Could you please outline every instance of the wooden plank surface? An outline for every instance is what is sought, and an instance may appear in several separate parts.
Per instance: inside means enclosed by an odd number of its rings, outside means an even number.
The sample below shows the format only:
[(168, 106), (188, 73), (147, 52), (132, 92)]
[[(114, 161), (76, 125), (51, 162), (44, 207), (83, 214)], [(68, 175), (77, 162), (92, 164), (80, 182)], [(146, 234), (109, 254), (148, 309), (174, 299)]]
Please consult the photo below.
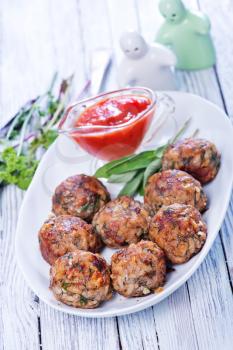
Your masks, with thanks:
[[(39, 341), (38, 334), (38, 304), (35, 302), (33, 294), (27, 286), (16, 264), (14, 253), (14, 236), (19, 208), (22, 198), (22, 192), (16, 189), (11, 186), (3, 191), (1, 203), (2, 223), (3, 229), (1, 233), (1, 312), (2, 322), (0, 332), (0, 341), (5, 349), (33, 349), (38, 348)], [(27, 334), (30, 328), (30, 338)]]
[(199, 6), (212, 20), (212, 34), (217, 52), (217, 59), (216, 72), (219, 83), (221, 88), (222, 96), (224, 100), (226, 108), (230, 117), (233, 117), (233, 108), (232, 89), (232, 85), (233, 67), (231, 58), (233, 57), (233, 45), (232, 47), (233, 37), (232, 25), (233, 17), (233, 2), (230, 0), (222, 0), (221, 2), (215, 1), (203, 0), (199, 0)]
[[(215, 69), (215, 73), (221, 92), (223, 103), (223, 107), (228, 115), (233, 121), (233, 110), (232, 87), (233, 65), (232, 67), (233, 47), (232, 49), (233, 32), (229, 28), (229, 23), (233, 23), (233, 2), (226, 0), (221, 1), (221, 4), (216, 2), (212, 3), (206, 0), (202, 0), (200, 4), (201, 9), (207, 13), (212, 18), (216, 18), (212, 22), (212, 33), (216, 48), (217, 54), (217, 64)], [(224, 253), (232, 290), (233, 290), (233, 259), (232, 255), (233, 249), (233, 238), (232, 234), (233, 222), (233, 196), (221, 230), (221, 237), (224, 249)], [(217, 12), (218, 16), (214, 16)]]
[[(133, 315), (101, 320), (75, 317), (58, 312), (50, 308), (42, 302), (29, 290), (16, 266), (14, 256), (14, 235), (18, 212), (23, 196), (22, 192), (10, 186), (1, 191), (1, 212), (2, 224), (0, 254), (1, 263), (1, 284), (0, 349), (62, 349), (160, 349), (164, 350), (201, 349), (231, 349), (233, 341), (233, 311), (232, 292), (229, 276), (233, 274), (232, 204), (222, 228), (222, 235), (216, 241), (204, 263), (189, 281), (171, 296), (158, 305)], [(10, 115), (25, 101), (46, 88), (54, 71), (58, 70), (61, 77), (76, 72), (74, 90), (78, 91), (88, 77), (88, 58), (91, 51), (98, 46), (113, 47), (116, 55), (105, 89), (116, 87), (116, 64), (120, 56), (118, 40), (122, 31), (129, 28), (140, 30), (147, 40), (152, 40), (161, 20), (156, 8), (158, 1), (150, 0), (70, 0), (66, 2), (62, 0), (9, 1), (3, 0), (0, 4), (0, 117), (5, 118)], [(200, 5), (211, 16), (213, 23), (213, 33), (219, 57), (218, 68), (200, 72), (188, 73), (179, 72), (177, 76), (180, 81), (182, 90), (191, 91), (209, 99), (221, 107), (225, 107), (233, 115), (231, 72), (230, 62), (232, 55), (231, 36), (226, 37), (229, 32), (228, 28), (232, 22), (232, 2), (225, 0), (220, 4), (207, 0), (202, 0)], [(188, 1), (193, 7), (197, 6), (196, 1)]]

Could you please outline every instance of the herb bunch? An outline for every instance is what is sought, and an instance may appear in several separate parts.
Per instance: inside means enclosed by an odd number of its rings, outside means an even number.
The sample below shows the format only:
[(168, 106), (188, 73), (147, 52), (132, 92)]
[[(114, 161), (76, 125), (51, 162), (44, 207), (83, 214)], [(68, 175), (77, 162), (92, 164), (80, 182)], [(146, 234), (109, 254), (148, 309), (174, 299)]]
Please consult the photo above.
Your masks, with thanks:
[(60, 85), (58, 94), (56, 97), (53, 92), (57, 77), (57, 72), (53, 78), (49, 89), (43, 94), (27, 102), (16, 114), (5, 127), (0, 130), (1, 141), (0, 146), (0, 185), (13, 184), (24, 190), (28, 188), (36, 169), (43, 154), (58, 136), (57, 125), (63, 113), (69, 97), (69, 93), (72, 81), (72, 76), (62, 81)]
[(125, 184), (119, 194), (119, 196), (126, 195), (133, 196), (137, 194), (143, 195), (145, 186), (149, 177), (155, 173), (160, 171), (162, 167), (162, 159), (164, 152), (169, 145), (177, 141), (187, 128), (190, 121), (190, 119), (188, 119), (174, 137), (165, 144), (155, 149), (142, 152), (138, 154), (130, 155), (110, 162), (101, 167), (96, 171), (95, 176), (99, 178), (107, 178), (109, 183), (125, 183)]

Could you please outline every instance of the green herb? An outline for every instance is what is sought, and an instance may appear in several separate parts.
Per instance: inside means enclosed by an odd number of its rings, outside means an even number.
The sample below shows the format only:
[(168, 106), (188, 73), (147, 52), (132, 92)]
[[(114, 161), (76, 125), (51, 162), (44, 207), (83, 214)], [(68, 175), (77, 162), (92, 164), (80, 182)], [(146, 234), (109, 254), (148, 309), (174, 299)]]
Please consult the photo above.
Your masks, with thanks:
[(88, 201), (87, 203), (86, 203), (82, 206), (78, 208), (78, 211), (81, 212), (85, 211), (89, 208), (90, 204)]
[(26, 115), (27, 109), (24, 107), (22, 110), (17, 113), (10, 126), (7, 133), (6, 138), (7, 139), (13, 139), (18, 135), (19, 131), (20, 130), (22, 126)]
[(37, 167), (38, 161), (32, 158), (23, 155), (17, 156), (15, 149), (11, 147), (4, 149), (1, 155), (0, 162), (0, 183), (4, 185), (7, 184), (14, 184), (23, 190), (27, 189), (31, 181)]
[(130, 171), (142, 169), (148, 166), (151, 161), (153, 160), (156, 155), (156, 151), (145, 151), (141, 153), (134, 156), (126, 162), (125, 162), (122, 164), (116, 165), (110, 169), (109, 170), (107, 173), (109, 174), (107, 175), (117, 174), (121, 174)]
[(142, 196), (144, 196), (144, 186), (142, 181), (138, 189), (138, 194)]
[(71, 283), (65, 282), (63, 281), (61, 285), (61, 286), (63, 290), (67, 291), (67, 288), (70, 287)]
[(170, 143), (170, 142), (166, 143), (165, 145), (161, 146), (156, 149), (156, 157), (158, 158), (162, 158), (162, 157), (164, 153), (164, 152)]
[(80, 295), (80, 304), (82, 305), (86, 305), (88, 301), (88, 299), (82, 295)]
[(162, 166), (162, 162), (161, 157), (154, 160), (149, 164), (145, 170), (144, 175), (143, 182), (143, 186), (144, 188), (146, 184), (149, 177), (160, 170)]
[(142, 195), (144, 194), (144, 189), (149, 177), (155, 173), (161, 170), (162, 164), (162, 158), (165, 151), (170, 144), (176, 142), (183, 133), (187, 128), (191, 119), (188, 119), (174, 137), (165, 144), (153, 150), (145, 151), (138, 154), (125, 157), (113, 161), (108, 163), (101, 167), (96, 171), (95, 176), (98, 177), (107, 178), (109, 183), (126, 183), (122, 189), (119, 194), (119, 196), (126, 195), (133, 196), (138, 193)]
[(99, 209), (100, 203), (100, 196), (98, 195), (96, 195), (95, 200), (93, 204), (93, 210), (96, 211)]
[[(65, 106), (68, 101), (68, 94), (72, 81), (72, 77), (62, 81), (60, 85), (59, 93), (58, 97), (54, 96), (52, 92), (57, 77), (56, 73), (51, 83), (48, 91), (25, 104), (14, 117), (10, 123), (6, 127), (1, 130), (1, 136), (6, 138), (1, 141), (0, 160), (0, 185), (14, 184), (23, 190), (27, 189), (32, 179), (42, 155), (54, 141), (58, 137), (57, 125), (63, 113)], [(38, 153), (38, 149), (43, 152)]]
[(29, 147), (30, 152), (34, 152), (40, 147), (42, 147), (47, 150), (52, 143), (54, 142), (58, 135), (58, 134), (57, 130), (49, 130), (40, 134), (37, 138), (32, 141)]
[(138, 172), (134, 171), (129, 171), (131, 172), (127, 172), (122, 174), (115, 174), (114, 176), (114, 174), (109, 177), (108, 182), (111, 183), (122, 183), (127, 182), (133, 179), (133, 178), (136, 174)]
[(123, 157), (117, 160), (112, 161), (99, 168), (96, 172), (94, 176), (98, 177), (99, 178), (108, 178), (108, 171), (115, 166), (119, 164), (121, 164), (128, 161), (130, 159), (134, 157), (134, 155), (129, 156)]
[(97, 194), (94, 199), (93, 203), (89, 204), (89, 210), (96, 212), (99, 208), (100, 200), (99, 194), (98, 196)]
[(143, 178), (143, 172), (141, 171), (142, 172), (138, 172), (136, 176), (133, 179), (126, 183), (122, 190), (120, 191), (119, 196), (126, 195), (130, 196), (134, 196), (137, 192), (140, 186), (141, 182)]
[(79, 210), (77, 211), (82, 212), (87, 210), (94, 211), (98, 210), (100, 201), (100, 199), (99, 195), (95, 195), (94, 199), (93, 197), (93, 201), (92, 203), (88, 202), (86, 203), (82, 206), (77, 209)]

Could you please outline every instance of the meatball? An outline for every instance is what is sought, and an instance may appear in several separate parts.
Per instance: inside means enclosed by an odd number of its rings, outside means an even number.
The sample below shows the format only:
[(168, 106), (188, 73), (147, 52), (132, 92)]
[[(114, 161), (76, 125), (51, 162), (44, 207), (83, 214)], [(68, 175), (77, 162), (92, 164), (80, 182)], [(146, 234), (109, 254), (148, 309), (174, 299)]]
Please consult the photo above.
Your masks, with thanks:
[(203, 139), (195, 139), (189, 138), (182, 141), (177, 142), (176, 144), (170, 145), (164, 154), (162, 164), (163, 170), (170, 169), (180, 169), (185, 171), (189, 173), (203, 184), (207, 183), (213, 179), (214, 179), (218, 172), (220, 165), (220, 154), (213, 143)]
[(166, 275), (166, 264), (164, 252), (154, 243), (149, 241), (143, 241), (143, 240), (138, 243), (129, 245), (129, 247), (122, 249), (114, 254), (113, 255), (111, 261), (111, 276), (113, 287), (116, 291), (126, 297), (143, 296), (155, 291), (156, 289), (164, 284)]
[(66, 214), (79, 217), (91, 223), (91, 221), (95, 213), (105, 204), (110, 200), (110, 195), (105, 187), (98, 179), (94, 177), (81, 174), (69, 177), (59, 185), (56, 189), (52, 199), (53, 203), (53, 212), (57, 215), (61, 215)]
[(79, 250), (66, 254), (55, 261), (50, 270), (50, 287), (56, 299), (68, 305), (81, 308), (94, 308), (98, 307), (100, 303), (111, 298), (112, 297), (112, 293), (110, 277), (110, 270), (104, 258), (99, 255)]
[(115, 248), (121, 247), (131, 243), (135, 243), (144, 238), (148, 235), (149, 223), (149, 212), (145, 208), (143, 204), (138, 201), (136, 201), (132, 198), (127, 196), (123, 196), (108, 203), (95, 215), (92, 223), (95, 230), (101, 237), (103, 241), (107, 246)]
[(144, 200), (146, 204), (150, 205), (155, 212), (164, 205), (169, 205), (175, 203), (185, 204), (189, 204), (195, 206), (201, 213), (205, 210), (207, 206), (207, 198), (199, 182), (190, 175), (183, 171), (179, 170), (166, 170), (155, 174), (150, 177), (148, 182), (145, 188), (145, 193)]
[(190, 258), (199, 252), (205, 243), (207, 234), (207, 229), (206, 225), (202, 220), (200, 212), (197, 209), (190, 205), (176, 204), (162, 207), (152, 219), (149, 234), (150, 239), (156, 243), (165, 253), (169, 261), (175, 264), (179, 264), (187, 262)]
[(63, 215), (59, 216), (53, 216), (46, 220), (42, 226), (39, 232), (39, 240), (41, 252), (43, 257), (49, 264), (53, 264), (56, 259), (66, 253), (71, 252), (77, 249), (95, 252), (99, 251), (102, 245), (101, 241), (98, 235), (96, 235), (92, 227), (92, 225), (88, 224), (83, 220), (79, 218), (68, 215)]

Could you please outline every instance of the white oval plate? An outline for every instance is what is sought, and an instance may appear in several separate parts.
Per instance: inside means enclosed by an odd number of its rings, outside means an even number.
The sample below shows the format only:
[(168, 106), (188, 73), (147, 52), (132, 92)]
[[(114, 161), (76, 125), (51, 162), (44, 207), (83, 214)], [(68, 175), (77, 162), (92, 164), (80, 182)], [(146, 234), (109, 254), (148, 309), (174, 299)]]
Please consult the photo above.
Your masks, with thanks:
[[(43, 259), (40, 253), (38, 242), (37, 232), (51, 210), (51, 196), (56, 186), (63, 180), (71, 175), (80, 173), (93, 174), (96, 168), (102, 163), (88, 155), (66, 137), (60, 136), (47, 152), (43, 158), (28, 190), (24, 198), (19, 217), (16, 238), (16, 254), (18, 263), (29, 286), (42, 300), (55, 309), (75, 315), (89, 317), (107, 317), (132, 313), (144, 309), (161, 301), (182, 285), (197, 269), (209, 251), (219, 230), (227, 209), (231, 193), (233, 178), (233, 161), (232, 157), (233, 143), (233, 129), (229, 120), (222, 110), (211, 103), (195, 95), (179, 92), (169, 92), (168, 95), (174, 99), (176, 107), (174, 114), (176, 121), (181, 126), (189, 116), (193, 118), (185, 136), (190, 136), (197, 127), (200, 131), (200, 136), (214, 142), (222, 155), (221, 167), (216, 179), (204, 187), (209, 199), (210, 209), (203, 215), (208, 227), (208, 235), (207, 240), (201, 252), (185, 264), (175, 267), (175, 271), (168, 274), (166, 283), (162, 292), (139, 298), (132, 298), (128, 299), (116, 294), (113, 299), (102, 304), (99, 308), (90, 310), (78, 309), (71, 307), (56, 301), (49, 289), (49, 266)], [(108, 261), (114, 250), (106, 247), (102, 253)], [(113, 198), (119, 190), (118, 185), (111, 186), (107, 185)], [(156, 145), (156, 140), (150, 144), (150, 148)], [(162, 137), (166, 140), (166, 131)]]

